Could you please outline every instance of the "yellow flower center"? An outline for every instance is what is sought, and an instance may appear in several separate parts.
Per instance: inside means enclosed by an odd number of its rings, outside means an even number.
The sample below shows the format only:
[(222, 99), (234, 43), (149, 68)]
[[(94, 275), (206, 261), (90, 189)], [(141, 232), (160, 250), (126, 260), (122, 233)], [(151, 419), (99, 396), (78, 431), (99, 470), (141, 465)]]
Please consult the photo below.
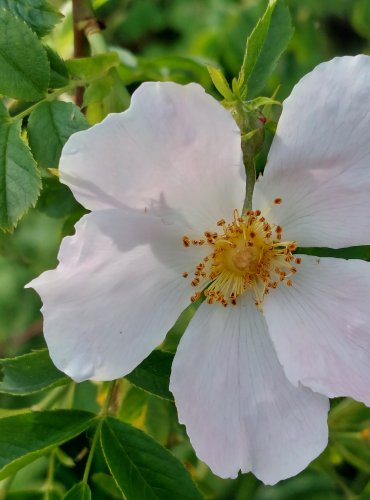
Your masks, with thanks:
[[(247, 291), (251, 291), (257, 307), (261, 308), (264, 296), (283, 282), (288, 286), (292, 286), (292, 276), (298, 271), (294, 264), (300, 264), (301, 259), (293, 257), (293, 253), (297, 246), (296, 241), (282, 241), (282, 228), (268, 223), (259, 210), (247, 212), (241, 216), (235, 209), (233, 221), (228, 224), (222, 219), (216, 223), (220, 228), (219, 232), (204, 232), (204, 238), (197, 240), (192, 240), (187, 236), (183, 236), (183, 243), (185, 247), (201, 245), (208, 245), (212, 251), (197, 265), (192, 277), (188, 272), (183, 273), (184, 278), (190, 277), (192, 287), (196, 290), (190, 299), (194, 302), (200, 297), (203, 290), (208, 304), (219, 303), (226, 307), (229, 304), (236, 305), (238, 297)], [(279, 204), (283, 201), (277, 198), (274, 203)]]

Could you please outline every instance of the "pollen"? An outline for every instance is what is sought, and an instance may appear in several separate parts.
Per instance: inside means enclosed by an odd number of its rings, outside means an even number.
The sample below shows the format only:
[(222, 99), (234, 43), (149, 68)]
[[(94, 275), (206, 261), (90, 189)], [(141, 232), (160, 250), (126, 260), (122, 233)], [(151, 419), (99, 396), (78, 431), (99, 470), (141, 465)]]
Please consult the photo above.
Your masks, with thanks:
[[(301, 257), (294, 257), (293, 253), (297, 247), (297, 241), (282, 241), (283, 228), (278, 225), (270, 224), (262, 215), (260, 210), (249, 210), (241, 215), (235, 209), (232, 220), (229, 224), (223, 219), (215, 222), (220, 232), (208, 231), (203, 232), (205, 239), (196, 240), (184, 235), (183, 240), (184, 247), (198, 246), (201, 242), (209, 248), (209, 252), (190, 274), (191, 286), (194, 292), (191, 298), (192, 302), (199, 300), (203, 291), (207, 304), (219, 304), (224, 307), (237, 305), (239, 297), (249, 291), (257, 307), (261, 309), (264, 297), (283, 283), (289, 287), (293, 286), (292, 278), (298, 271), (297, 267), (301, 262)], [(282, 203), (282, 198), (276, 198), (272, 203), (277, 204)]]

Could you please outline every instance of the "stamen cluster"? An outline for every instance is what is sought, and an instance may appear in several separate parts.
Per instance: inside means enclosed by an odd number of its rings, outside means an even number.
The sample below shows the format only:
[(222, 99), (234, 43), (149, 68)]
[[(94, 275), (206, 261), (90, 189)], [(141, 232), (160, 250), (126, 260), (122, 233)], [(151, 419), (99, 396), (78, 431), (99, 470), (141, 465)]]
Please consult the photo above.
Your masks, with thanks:
[[(208, 245), (212, 251), (197, 265), (193, 274), (183, 273), (183, 277), (191, 279), (191, 286), (196, 290), (191, 298), (192, 302), (197, 301), (203, 290), (208, 304), (219, 303), (225, 307), (231, 304), (236, 306), (238, 297), (248, 291), (252, 293), (256, 306), (260, 308), (263, 302), (264, 296), (283, 282), (288, 286), (292, 286), (293, 282), (291, 278), (297, 271), (296, 264), (300, 264), (301, 259), (292, 256), (297, 247), (296, 241), (282, 241), (282, 228), (277, 225), (270, 225), (259, 210), (250, 210), (241, 216), (235, 209), (233, 221), (228, 224), (223, 218), (216, 223), (221, 231), (217, 232), (204, 231), (204, 237), (197, 240), (191, 239), (187, 236), (183, 236), (183, 245), (187, 248), (191, 246)], [(273, 203), (279, 204), (283, 201), (278, 197)]]

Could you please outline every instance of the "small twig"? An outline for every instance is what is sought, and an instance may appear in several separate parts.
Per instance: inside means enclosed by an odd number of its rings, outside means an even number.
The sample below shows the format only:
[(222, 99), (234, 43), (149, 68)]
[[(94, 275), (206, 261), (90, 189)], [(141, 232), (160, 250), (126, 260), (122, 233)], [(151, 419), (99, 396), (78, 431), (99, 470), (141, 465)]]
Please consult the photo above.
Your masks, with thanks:
[[(91, 4), (90, 0), (72, 0), (73, 29), (74, 37), (74, 58), (80, 58), (88, 55), (88, 47), (85, 30), (92, 23), (97, 26), (97, 23)], [(84, 91), (84, 87), (80, 86), (76, 88), (75, 100), (80, 108), (83, 102)]]

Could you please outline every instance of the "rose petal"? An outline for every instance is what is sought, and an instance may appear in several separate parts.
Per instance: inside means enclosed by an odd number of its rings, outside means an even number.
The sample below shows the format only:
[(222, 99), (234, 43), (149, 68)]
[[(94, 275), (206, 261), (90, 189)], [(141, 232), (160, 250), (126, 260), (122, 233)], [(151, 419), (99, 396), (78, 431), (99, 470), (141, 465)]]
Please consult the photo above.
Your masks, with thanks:
[(265, 298), (264, 311), (272, 338), (279, 358), (290, 381), (295, 384), (300, 382), (315, 391), (331, 397), (340, 396), (349, 396), (370, 405), (370, 263), (358, 260), (347, 261), (333, 258), (318, 258), (302, 254), (302, 262), (290, 288), (281, 285)]
[(253, 203), (256, 208), (268, 210), (275, 198), (283, 198), (283, 204), (273, 206), (268, 216), (269, 222), (282, 225), (285, 239), (298, 241), (299, 246), (323, 246), (336, 248), (370, 243), (370, 142), (369, 138), (370, 116), (368, 101), (370, 93), (370, 57), (366, 56), (336, 58), (329, 62), (321, 64), (299, 82), (283, 105), (283, 110), (269, 155), (264, 177), (256, 184)]
[(248, 304), (225, 309), (220, 306), (203, 303), (192, 320), (179, 345), (173, 365), (170, 388), (174, 394), (180, 421), (186, 425), (189, 437), (199, 458), (205, 461), (216, 474), (222, 477), (235, 477), (240, 469), (244, 472), (251, 471), (267, 484), (273, 484), (282, 479), (295, 475), (323, 450), (327, 443), (327, 432), (326, 417), (328, 409), (328, 400), (304, 387), (296, 388), (288, 382), (278, 361), (268, 335), (266, 322), (251, 300)]
[(60, 177), (72, 190), (77, 199), (88, 209), (99, 209), (109, 207), (128, 207), (160, 215), (169, 215), (174, 211), (183, 215), (191, 226), (200, 227), (203, 231), (222, 218), (232, 217), (234, 208), (241, 209), (245, 193), (245, 179), (241, 177), (241, 159), (240, 132), (230, 114), (198, 84), (191, 84), (184, 86), (169, 82), (163, 83), (143, 83), (132, 97), (131, 107), (124, 113), (110, 115), (101, 123), (88, 130), (74, 134), (64, 147), (60, 165)]
[(182, 227), (164, 225), (158, 217), (130, 214), (117, 210), (107, 210), (92, 213), (82, 218), (76, 227), (76, 235), (64, 239), (59, 255), (60, 263), (56, 270), (46, 272), (28, 285), (35, 288), (43, 300), (44, 332), (51, 356), (56, 366), (77, 381), (88, 379), (107, 380), (118, 378), (128, 373), (142, 361), (162, 340), (181, 312), (189, 303), (193, 291), (189, 283), (181, 275), (184, 268), (194, 266), (199, 260), (195, 254), (203, 250), (199, 248), (184, 249), (180, 237)]

